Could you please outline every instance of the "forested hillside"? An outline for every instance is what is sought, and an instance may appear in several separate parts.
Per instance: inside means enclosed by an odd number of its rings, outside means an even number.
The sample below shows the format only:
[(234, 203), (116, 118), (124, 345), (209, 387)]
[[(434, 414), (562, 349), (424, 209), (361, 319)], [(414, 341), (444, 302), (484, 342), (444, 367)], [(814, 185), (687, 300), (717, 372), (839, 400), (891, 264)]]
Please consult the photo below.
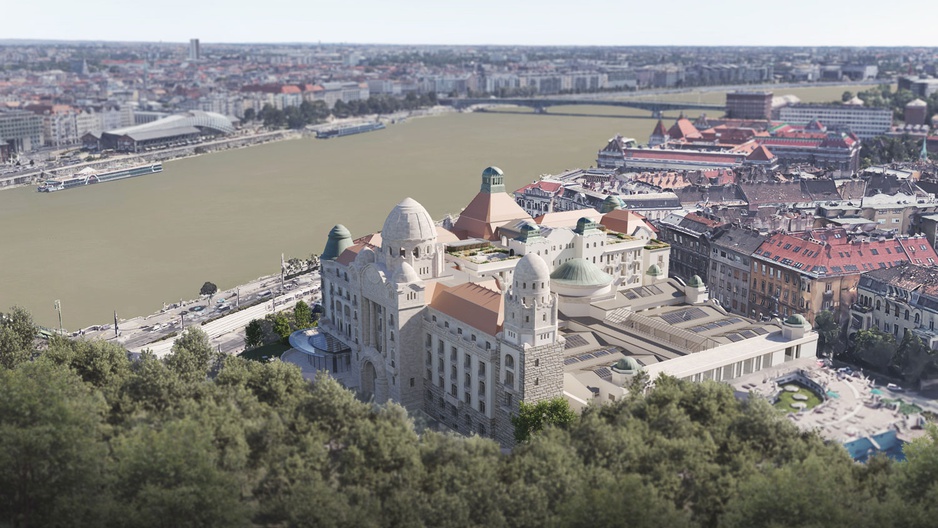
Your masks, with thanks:
[(546, 429), (505, 455), (493, 441), (417, 430), (401, 406), (365, 404), (327, 377), (308, 384), (297, 369), (279, 362), (265, 364), (214, 354), (203, 332), (189, 329), (165, 361), (146, 355), (132, 363), (122, 348), (108, 343), (55, 339), (41, 353), (33, 350), (29, 315), (15, 309), (0, 325), (0, 526), (179, 526), (381, 526), (736, 527), (934, 526), (938, 515), (938, 434), (909, 445), (905, 464), (876, 458), (866, 465), (855, 464), (840, 445), (825, 444), (818, 436), (799, 432), (763, 401), (739, 402), (728, 386), (663, 378), (646, 394), (590, 410), (564, 430)]

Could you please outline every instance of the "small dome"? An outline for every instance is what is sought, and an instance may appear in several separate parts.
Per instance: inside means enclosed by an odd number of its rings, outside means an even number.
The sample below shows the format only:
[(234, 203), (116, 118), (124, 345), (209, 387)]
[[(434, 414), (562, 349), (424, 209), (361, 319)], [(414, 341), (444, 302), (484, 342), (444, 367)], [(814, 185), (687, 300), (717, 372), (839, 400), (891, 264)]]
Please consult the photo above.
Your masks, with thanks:
[(695, 274), (690, 280), (687, 286), (697, 288), (704, 287), (705, 285), (703, 281), (700, 276)]
[(612, 368), (617, 371), (621, 373), (628, 373), (635, 372), (641, 370), (641, 366), (633, 357), (627, 356), (619, 360)]
[(416, 282), (420, 281), (420, 278), (412, 266), (406, 262), (401, 262), (401, 265), (395, 273), (392, 279), (394, 283), (402, 284)]
[(494, 166), (490, 166), (485, 169), (482, 174), (483, 177), (500, 176), (504, 175), (503, 171), (499, 168)]
[(332, 260), (336, 258), (349, 247), (352, 245), (351, 235), (349, 231), (345, 226), (338, 224), (330, 230), (325, 248), (321, 256), (321, 260)]
[(530, 253), (523, 256), (518, 262), (514, 271), (514, 276), (515, 280), (524, 282), (547, 281), (550, 277), (550, 271), (545, 261), (538, 254)]
[(381, 234), (383, 245), (390, 242), (392, 248), (399, 243), (407, 241), (427, 241), (436, 239), (436, 230), (435, 225), (426, 209), (419, 203), (411, 198), (406, 198), (392, 210), (385, 221)]
[(519, 235), (515, 239), (523, 242), (527, 242), (528, 240), (540, 237), (540, 227), (532, 222), (528, 222), (523, 224), (519, 230)]
[(574, 258), (559, 266), (550, 276), (551, 280), (565, 285), (586, 286), (604, 286), (612, 283), (613, 277), (603, 271), (594, 264), (582, 258)]
[(621, 209), (624, 208), (624, 203), (620, 197), (612, 195), (608, 195), (602, 203), (600, 210), (601, 213), (605, 214), (617, 209)]
[(598, 229), (597, 224), (592, 219), (585, 217), (581, 217), (577, 222), (576, 229), (575, 227), (574, 232), (583, 235), (587, 230), (594, 229)]
[(802, 315), (798, 314), (792, 314), (785, 322), (785, 324), (796, 326), (803, 326), (807, 324), (806, 319)]
[(660, 267), (656, 264), (652, 264), (649, 268), (647, 272), (648, 275), (655, 276), (660, 276), (662, 275), (662, 271)]

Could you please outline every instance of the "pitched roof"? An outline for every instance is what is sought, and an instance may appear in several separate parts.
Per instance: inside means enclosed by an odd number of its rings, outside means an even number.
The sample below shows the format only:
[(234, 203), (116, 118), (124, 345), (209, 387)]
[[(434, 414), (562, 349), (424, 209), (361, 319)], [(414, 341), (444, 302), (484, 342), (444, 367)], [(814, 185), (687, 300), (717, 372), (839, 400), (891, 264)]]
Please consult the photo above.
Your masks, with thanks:
[(567, 211), (546, 213), (534, 218), (534, 222), (540, 225), (553, 228), (564, 227), (572, 228), (576, 226), (579, 219), (585, 217), (595, 221), (601, 218), (601, 215), (596, 209), (580, 209)]
[(773, 154), (763, 145), (759, 145), (747, 156), (747, 160), (754, 161), (763, 161), (770, 162), (778, 158)]
[(650, 227), (639, 215), (623, 209), (618, 209), (606, 213), (602, 218), (600, 223), (605, 226), (611, 231), (631, 235), (637, 228), (642, 227), (647, 228), (652, 231)]
[(872, 239), (848, 237), (846, 230), (842, 228), (811, 230), (795, 234), (780, 233), (772, 234), (753, 252), (753, 256), (768, 261), (814, 276), (831, 276), (850, 275), (894, 266), (906, 260), (916, 264), (931, 264), (938, 261), (934, 248), (923, 237), (905, 237)]
[(698, 139), (702, 137), (700, 133), (694, 125), (687, 119), (682, 117), (677, 120), (673, 126), (669, 129), (668, 134), (672, 139)]
[(465, 283), (451, 288), (439, 283), (436, 287), (431, 301), (430, 306), (444, 314), (463, 322), (489, 335), (494, 336), (500, 331), (504, 317), (502, 297), (501, 293), (475, 283)]
[(663, 136), (667, 135), (667, 131), (664, 126), (663, 121), (659, 119), (651, 135), (654, 136)]
[(488, 193), (480, 191), (462, 212), (454, 225), (453, 231), (462, 238), (480, 238), (488, 240), (496, 239), (496, 229), (514, 220), (525, 219), (531, 220), (530, 215), (523, 210), (514, 200), (511, 196), (503, 192)]

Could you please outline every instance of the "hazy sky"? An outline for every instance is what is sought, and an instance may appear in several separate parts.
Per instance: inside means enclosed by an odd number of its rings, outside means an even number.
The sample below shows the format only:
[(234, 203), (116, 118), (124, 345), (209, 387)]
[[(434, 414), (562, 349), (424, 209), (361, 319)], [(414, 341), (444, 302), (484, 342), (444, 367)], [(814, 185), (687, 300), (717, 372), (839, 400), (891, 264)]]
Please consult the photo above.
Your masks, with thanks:
[(131, 0), (9, 0), (0, 12), (0, 38), (185, 42), (190, 38), (200, 38), (202, 42), (292, 42), (438, 44), (598, 45), (775, 45), (938, 46), (932, 27), (938, 11), (938, 4), (929, 0), (787, 0), (772, 2), (753, 0), (462, 0), (160, 0), (144, 2)]

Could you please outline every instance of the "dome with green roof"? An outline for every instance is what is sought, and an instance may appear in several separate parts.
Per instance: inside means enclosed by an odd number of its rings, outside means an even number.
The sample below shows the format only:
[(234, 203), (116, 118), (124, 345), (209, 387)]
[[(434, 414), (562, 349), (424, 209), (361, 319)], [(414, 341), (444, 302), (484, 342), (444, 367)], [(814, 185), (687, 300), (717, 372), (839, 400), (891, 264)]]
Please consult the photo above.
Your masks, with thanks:
[(604, 214), (624, 207), (624, 203), (620, 197), (612, 195), (608, 195), (601, 205), (600, 212)]
[(641, 370), (642, 368), (640, 364), (632, 357), (626, 356), (621, 359), (613, 365), (612, 369), (620, 373), (633, 373)]
[(693, 276), (688, 283), (688, 286), (696, 288), (705, 287), (705, 285), (703, 281), (700, 276), (695, 274)]
[(573, 258), (555, 269), (550, 276), (552, 282), (572, 286), (582, 286), (599, 287), (608, 285), (612, 282), (613, 277), (603, 271), (597, 266), (583, 258)]
[(796, 326), (803, 326), (808, 323), (803, 316), (799, 314), (792, 314), (785, 322), (785, 324)]
[(321, 260), (332, 260), (337, 258), (343, 252), (352, 245), (351, 232), (343, 225), (338, 223), (329, 233), (326, 245), (321, 256)]
[(532, 222), (528, 222), (521, 226), (519, 234), (515, 239), (524, 242), (526, 242), (532, 239), (540, 237), (540, 227), (536, 224)]
[(662, 271), (660, 267), (656, 264), (652, 264), (649, 268), (647, 272), (648, 275), (652, 276), (657, 277), (662, 275)]

